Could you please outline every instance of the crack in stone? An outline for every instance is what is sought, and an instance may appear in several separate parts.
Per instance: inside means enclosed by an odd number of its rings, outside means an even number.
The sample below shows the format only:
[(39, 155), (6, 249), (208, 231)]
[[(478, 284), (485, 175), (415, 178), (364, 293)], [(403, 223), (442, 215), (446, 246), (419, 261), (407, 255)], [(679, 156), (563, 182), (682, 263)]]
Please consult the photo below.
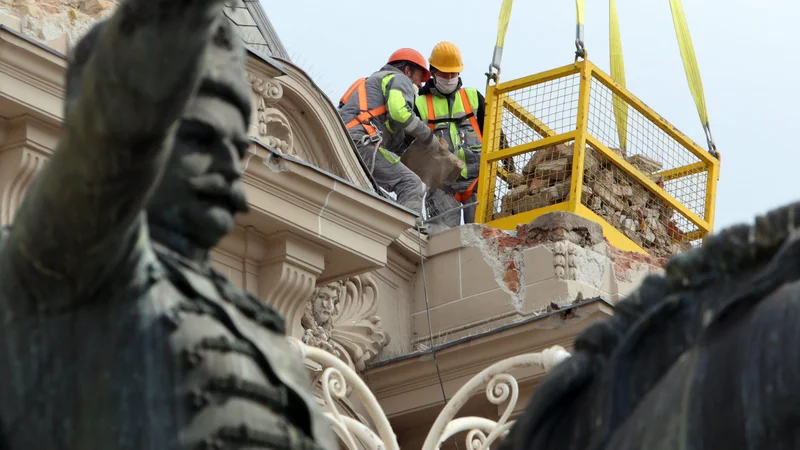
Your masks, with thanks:
[(515, 237), (515, 233), (475, 224), (461, 226), (461, 241), (463, 246), (472, 247), (479, 249), (484, 260), (494, 272), (495, 278), (499, 287), (511, 296), (512, 304), (517, 312), (523, 312), (525, 294), (525, 286), (523, 278), (523, 262), (521, 245), (522, 241)]

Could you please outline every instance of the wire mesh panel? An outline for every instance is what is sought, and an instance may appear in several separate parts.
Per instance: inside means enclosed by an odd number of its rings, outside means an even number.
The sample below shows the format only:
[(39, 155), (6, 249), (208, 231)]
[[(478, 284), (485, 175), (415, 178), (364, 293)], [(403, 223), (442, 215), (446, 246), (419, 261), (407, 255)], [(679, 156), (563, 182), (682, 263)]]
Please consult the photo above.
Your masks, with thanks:
[[(506, 190), (501, 197), (496, 197), (500, 210), (495, 212), (495, 218), (506, 217), (553, 205), (567, 200), (571, 184), (571, 177), (573, 158), (573, 143), (555, 145), (516, 157), (515, 162), (522, 170), (507, 177)], [(501, 192), (502, 188), (498, 188), (495, 192)]]
[(584, 163), (584, 187), (581, 199), (581, 203), (619, 230), (626, 236), (653, 256), (666, 257), (689, 249), (690, 243), (684, 240), (687, 230), (693, 229), (692, 223), (673, 209), (670, 204), (659, 198), (624, 171), (595, 149), (590, 146), (586, 153)]
[(567, 76), (502, 93), (499, 98), (501, 106), (499, 119), (495, 123), (495, 132), (502, 133), (505, 138), (507, 147), (514, 147), (530, 143), (553, 135), (565, 133), (575, 129), (577, 117), (577, 108), (580, 80), (579, 74), (572, 74)]
[[(618, 231), (612, 244), (662, 257), (668, 257), (689, 248), (710, 232), (713, 221), (713, 192), (719, 163), (610, 78), (586, 60), (573, 65), (573, 72), (563, 68), (499, 85), (487, 95), (487, 121), (492, 139), (484, 143), (485, 160), (482, 164), (482, 198), (489, 200), (482, 205), (484, 222), (509, 229), (549, 210), (566, 210), (607, 224)], [(575, 145), (584, 143), (583, 170), (578, 174), (572, 172), (576, 159)], [(580, 199), (569, 199), (570, 189), (579, 187)]]
[[(656, 180), (663, 173), (686, 167), (697, 165), (704, 171), (701, 160), (634, 108), (628, 108), (628, 126), (625, 135), (627, 139), (627, 146), (623, 147), (619, 142), (619, 134), (616, 127), (612, 103), (612, 91), (596, 79), (592, 79), (590, 109), (588, 120), (588, 133), (610, 148), (623, 150), (623, 157)], [(663, 186), (671, 195), (698, 215), (702, 217), (705, 211), (705, 203), (706, 179), (702, 177), (679, 177), (671, 180)]]
[(490, 221), (552, 205), (564, 201), (569, 193), (572, 156), (571, 144), (565, 143), (535, 149), (534, 144), (545, 139), (571, 132), (575, 130), (580, 82), (580, 74), (572, 73), (564, 76), (504, 90), (497, 98), (497, 114), (494, 121), (494, 136), (499, 136), (498, 150), (520, 150), (513, 156), (490, 163), (499, 176), (493, 187)]

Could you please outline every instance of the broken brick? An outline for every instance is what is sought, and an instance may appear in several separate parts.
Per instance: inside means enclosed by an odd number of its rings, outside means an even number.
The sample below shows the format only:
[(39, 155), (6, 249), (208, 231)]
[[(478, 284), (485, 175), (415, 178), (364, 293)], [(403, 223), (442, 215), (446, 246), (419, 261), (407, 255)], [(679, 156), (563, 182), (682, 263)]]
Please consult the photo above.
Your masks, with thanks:
[(544, 161), (538, 164), (535, 168), (533, 173), (537, 178), (548, 179), (552, 181), (561, 181), (569, 177), (571, 170), (571, 161), (567, 158), (560, 158), (560, 159)]
[(516, 214), (548, 206), (552, 204), (549, 200), (548, 196), (546, 192), (541, 192), (534, 195), (527, 195), (521, 198), (517, 204), (516, 204), (514, 209)]
[(535, 151), (533, 156), (523, 168), (522, 173), (528, 175), (533, 173), (539, 165), (545, 162), (564, 158), (569, 160), (570, 164), (573, 153), (572, 147), (564, 144), (560, 144), (553, 146)]
[(537, 178), (533, 178), (530, 183), (529, 185), (529, 189), (530, 193), (535, 194), (537, 193), (548, 185), (548, 181), (543, 179)]
[(624, 209), (625, 205), (621, 199), (614, 195), (613, 191), (604, 185), (599, 183), (594, 183), (591, 187), (595, 193), (599, 196), (603, 204), (609, 207), (615, 211), (620, 211)]
[(527, 185), (523, 185), (514, 188), (507, 193), (505, 197), (509, 199), (509, 201), (514, 202), (518, 200), (527, 194), (529, 190)]
[(625, 159), (629, 162), (629, 163), (644, 173), (649, 175), (661, 170), (663, 168), (663, 164), (656, 161), (641, 154), (637, 154)]
[(520, 286), (520, 274), (518, 270), (510, 269), (505, 271), (503, 278), (503, 282), (510, 291), (515, 292), (519, 292)]
[(515, 188), (521, 186), (525, 184), (527, 180), (525, 176), (521, 174), (514, 172), (509, 172), (506, 180), (510, 187)]

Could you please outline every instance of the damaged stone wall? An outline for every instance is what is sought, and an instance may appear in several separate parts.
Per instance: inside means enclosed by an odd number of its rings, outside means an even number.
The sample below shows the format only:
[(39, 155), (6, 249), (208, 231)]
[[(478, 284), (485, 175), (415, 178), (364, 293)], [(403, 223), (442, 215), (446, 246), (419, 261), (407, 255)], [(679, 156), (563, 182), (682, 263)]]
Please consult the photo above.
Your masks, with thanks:
[(72, 46), (89, 30), (94, 23), (106, 17), (111, 13), (118, 2), (110, 0), (0, 0), (0, 14), (16, 17), (20, 20), (18, 31), (57, 50), (65, 53)]
[(542, 245), (553, 253), (553, 271), (557, 279), (581, 281), (593, 286), (604, 273), (601, 267), (607, 260), (612, 265), (614, 278), (626, 282), (632, 282), (643, 273), (662, 271), (668, 259), (662, 257), (655, 257), (621, 250), (609, 244), (603, 236), (601, 225), (574, 214), (565, 212), (555, 212), (541, 216), (529, 224), (521, 225), (513, 232), (482, 226), (467, 227), (462, 231), (463, 243), (467, 245), (481, 245), (502, 289), (510, 293), (518, 305), (523, 305), (520, 299), (524, 294), (525, 282), (523, 278), (524, 260), (521, 256), (523, 250)]
[[(475, 224), (467, 225), (432, 236), (429, 248), (433, 250), (425, 264), (427, 287), (423, 290), (424, 279), (419, 272), (415, 280), (415, 303), (412, 315), (415, 348), (420, 349), (430, 345), (432, 331), (434, 344), (439, 344), (517, 322), (557, 309), (569, 309), (570, 305), (598, 297), (613, 304), (636, 288), (643, 277), (650, 273), (663, 271), (667, 259), (619, 250), (608, 243), (599, 224), (568, 212), (554, 212), (542, 216), (529, 224), (521, 225), (512, 232)], [(427, 292), (430, 309), (431, 330), (428, 329), (428, 315), (425, 298)]]
[[(677, 214), (669, 205), (636, 182), (615, 165), (592, 148), (587, 147), (584, 163), (582, 194), (581, 202), (623, 233), (634, 242), (656, 257), (669, 257), (691, 248), (691, 243), (684, 240), (684, 234), (675, 222)], [(536, 151), (519, 173), (510, 173), (507, 180), (510, 190), (501, 199), (501, 212), (494, 214), (494, 220), (559, 203), (568, 199), (572, 179), (573, 143), (557, 145)], [(627, 156), (619, 149), (612, 149), (663, 188), (665, 184), (664, 179), (656, 173), (662, 169), (663, 164), (641, 155)]]

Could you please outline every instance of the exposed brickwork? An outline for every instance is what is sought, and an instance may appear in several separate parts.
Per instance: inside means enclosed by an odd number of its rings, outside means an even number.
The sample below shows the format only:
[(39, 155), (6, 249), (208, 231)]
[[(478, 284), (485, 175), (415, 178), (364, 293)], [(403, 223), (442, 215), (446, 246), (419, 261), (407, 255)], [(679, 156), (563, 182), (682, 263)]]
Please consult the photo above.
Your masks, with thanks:
[(501, 280), (505, 288), (513, 294), (520, 294), (521, 288), (520, 256), (519, 253), (524, 247), (525, 240), (517, 237), (509, 233), (502, 230), (483, 226), (481, 229), (481, 236), (485, 243), (483, 247), (484, 252), (490, 252), (495, 259), (499, 261), (503, 269)]
[(612, 261), (617, 279), (631, 282), (633, 273), (640, 273), (645, 270), (651, 272), (662, 272), (666, 266), (668, 259), (663, 257), (653, 257), (634, 252), (630, 252), (621, 250), (608, 244), (608, 255)]
[(503, 281), (508, 289), (518, 293), (520, 289), (520, 273), (519, 268), (516, 262), (512, 260), (507, 263), (506, 270), (504, 274)]

